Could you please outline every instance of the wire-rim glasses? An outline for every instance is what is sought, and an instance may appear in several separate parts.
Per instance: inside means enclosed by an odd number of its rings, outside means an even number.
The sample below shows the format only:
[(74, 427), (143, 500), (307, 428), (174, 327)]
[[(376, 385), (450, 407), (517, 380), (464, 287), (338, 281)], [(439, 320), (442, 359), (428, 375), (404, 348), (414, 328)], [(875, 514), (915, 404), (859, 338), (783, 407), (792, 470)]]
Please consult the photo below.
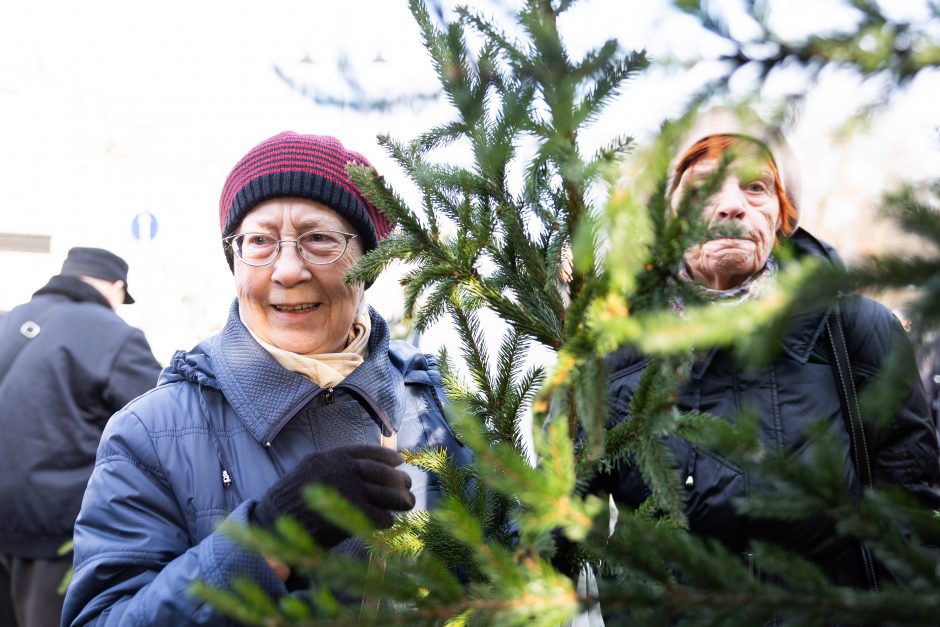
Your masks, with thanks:
[(284, 243), (291, 243), (295, 245), (300, 256), (304, 261), (316, 265), (328, 265), (340, 259), (347, 250), (349, 242), (359, 236), (337, 231), (308, 231), (293, 239), (281, 240), (271, 235), (262, 233), (243, 233), (231, 235), (223, 239), (230, 247), (236, 257), (247, 265), (254, 266), (263, 266), (271, 264), (278, 259)]

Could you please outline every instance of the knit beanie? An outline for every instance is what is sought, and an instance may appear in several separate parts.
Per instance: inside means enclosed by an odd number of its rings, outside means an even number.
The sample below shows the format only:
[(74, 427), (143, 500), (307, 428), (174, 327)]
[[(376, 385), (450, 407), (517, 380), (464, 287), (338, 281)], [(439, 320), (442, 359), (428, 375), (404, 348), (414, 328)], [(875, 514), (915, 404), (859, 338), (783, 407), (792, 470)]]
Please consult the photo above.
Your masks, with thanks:
[(735, 110), (723, 107), (717, 107), (698, 114), (693, 123), (690, 130), (685, 136), (670, 167), (668, 185), (667, 189), (672, 193), (678, 183), (675, 169), (689, 150), (698, 142), (711, 136), (724, 135), (741, 137), (755, 142), (768, 150), (777, 169), (786, 194), (796, 213), (792, 221), (792, 229), (796, 228), (800, 213), (801, 179), (796, 159), (780, 128), (763, 122), (753, 111), (746, 109)]
[[(390, 233), (391, 227), (386, 217), (373, 206), (349, 177), (345, 166), (350, 163), (369, 167), (371, 163), (361, 154), (345, 149), (339, 140), (331, 136), (301, 134), (285, 131), (264, 141), (250, 150), (235, 166), (227, 177), (220, 200), (220, 226), (224, 238), (234, 233), (243, 219), (255, 206), (269, 199), (281, 197), (298, 197), (324, 203), (343, 217), (353, 226), (360, 237), (365, 253), (375, 249), (379, 241)], [(230, 248), (226, 245), (225, 250), (230, 268), (234, 269), (234, 262)]]

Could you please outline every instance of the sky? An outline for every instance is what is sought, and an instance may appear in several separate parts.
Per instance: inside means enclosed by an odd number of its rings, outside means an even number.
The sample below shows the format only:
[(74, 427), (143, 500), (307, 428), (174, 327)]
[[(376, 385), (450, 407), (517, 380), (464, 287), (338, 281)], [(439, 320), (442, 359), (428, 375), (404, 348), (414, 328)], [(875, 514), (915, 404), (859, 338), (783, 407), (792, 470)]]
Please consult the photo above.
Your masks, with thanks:
[[(129, 285), (138, 303), (121, 309), (122, 317), (145, 330), (159, 360), (166, 364), (175, 349), (187, 348), (222, 325), (235, 289), (219, 243), (218, 197), (227, 172), (249, 148), (281, 130), (338, 135), (348, 148), (364, 153), (406, 198), (415, 198), (404, 176), (375, 143), (377, 133), (408, 139), (451, 115), (442, 100), (386, 112), (360, 113), (348, 107), (316, 105), (311, 93), (349, 101), (356, 93), (341, 81), (338, 65), (350, 64), (370, 97), (433, 92), (437, 82), (404, 0), (181, 2), (0, 0), (0, 183), (4, 191), (0, 208), (0, 233), (50, 235), (48, 254), (0, 251), (0, 311), (24, 301), (57, 270), (71, 245), (111, 248), (131, 263)], [(804, 221), (829, 237), (850, 257), (868, 252), (892, 239), (891, 230), (872, 226), (866, 211), (883, 186), (903, 176), (924, 178), (940, 170), (937, 142), (939, 77), (929, 74), (895, 99), (894, 109), (852, 144), (835, 142), (835, 132), (869, 88), (839, 73), (828, 73), (811, 91), (803, 118), (790, 137), (804, 170)], [(691, 19), (668, 11), (665, 1), (583, 0), (560, 24), (574, 57), (613, 36), (626, 48), (646, 48), (654, 57), (683, 59), (722, 51), (720, 42), (702, 32)], [(587, 148), (621, 132), (647, 141), (664, 117), (681, 114), (686, 98), (715, 68), (650, 72), (632, 81), (598, 124), (582, 137)], [(852, 17), (837, 1), (792, 0), (775, 4), (774, 22), (780, 34), (798, 36), (811, 29), (842, 25)], [(388, 318), (400, 315), (401, 297), (392, 271), (370, 288), (367, 298)], [(478, 2), (474, 7), (507, 23), (505, 3)], [(889, 4), (900, 15), (918, 15), (921, 2), (901, 0)], [(783, 76), (767, 89), (783, 93), (794, 79)], [(446, 339), (431, 335), (423, 348), (432, 351)], [(736, 32), (747, 32), (747, 21), (731, 21)]]

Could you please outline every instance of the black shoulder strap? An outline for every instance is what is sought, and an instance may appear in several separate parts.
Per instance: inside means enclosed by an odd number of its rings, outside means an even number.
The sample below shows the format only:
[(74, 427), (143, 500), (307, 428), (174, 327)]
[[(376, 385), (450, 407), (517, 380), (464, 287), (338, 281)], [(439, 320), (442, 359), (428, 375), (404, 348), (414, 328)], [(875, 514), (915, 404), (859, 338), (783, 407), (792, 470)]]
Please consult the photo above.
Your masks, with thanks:
[(833, 366), (843, 402), (843, 412), (850, 440), (852, 458), (862, 487), (873, 487), (873, 480), (865, 430), (861, 417), (857, 394), (854, 382), (854, 376), (845, 339), (844, 330), (838, 305), (833, 310), (827, 323), (827, 328), (833, 352)]
[[(850, 451), (859, 484), (854, 496), (857, 503), (860, 499), (863, 488), (873, 488), (873, 478), (866, 434), (860, 411), (853, 373), (845, 338), (839, 307), (835, 305), (826, 324), (833, 355), (832, 367), (839, 387), (842, 404), (842, 412), (850, 442)], [(870, 586), (873, 590), (878, 590), (878, 580), (872, 556), (865, 546), (861, 545), (862, 556)]]
[(33, 340), (38, 337), (42, 330), (42, 326), (48, 320), (50, 316), (58, 307), (65, 303), (57, 303), (43, 311), (33, 319), (29, 319), (22, 323), (12, 341), (12, 349), (4, 355), (0, 355), (0, 384), (4, 380), (8, 373), (10, 372), (15, 361), (24, 347)]

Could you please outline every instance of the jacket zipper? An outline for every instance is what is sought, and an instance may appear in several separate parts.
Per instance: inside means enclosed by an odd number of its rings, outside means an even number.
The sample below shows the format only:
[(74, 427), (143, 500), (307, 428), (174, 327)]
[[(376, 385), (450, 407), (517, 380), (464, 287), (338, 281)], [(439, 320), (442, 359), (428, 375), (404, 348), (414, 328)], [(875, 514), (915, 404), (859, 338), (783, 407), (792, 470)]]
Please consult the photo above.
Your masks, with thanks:
[(242, 500), (236, 485), (233, 489), (234, 481), (229, 471), (223, 446), (212, 427), (212, 413), (207, 405), (202, 385), (197, 383), (192, 383), (196, 390), (196, 392), (203, 415), (206, 422), (207, 431), (212, 441), (219, 463), (221, 470), (221, 480), (223, 487), (223, 492), (228, 492), (228, 488), (233, 488), (228, 500), (230, 510), (234, 509)]
[(271, 448), (273, 440), (283, 428), (303, 407), (319, 394), (324, 391), (322, 387), (306, 395), (296, 403), (284, 414), (284, 418), (281, 419), (270, 432), (270, 434), (263, 443), (264, 448)]

